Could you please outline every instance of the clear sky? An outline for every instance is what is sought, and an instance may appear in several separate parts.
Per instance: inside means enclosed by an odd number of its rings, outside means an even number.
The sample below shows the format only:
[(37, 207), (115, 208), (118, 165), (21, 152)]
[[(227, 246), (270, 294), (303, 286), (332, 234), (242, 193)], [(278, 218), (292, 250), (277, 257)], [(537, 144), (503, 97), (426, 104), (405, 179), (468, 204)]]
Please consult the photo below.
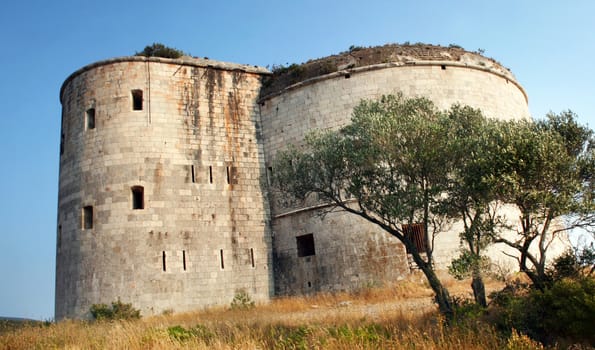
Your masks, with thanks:
[(202, 0), (155, 1), (151, 0), (7, 0), (2, 2), (0, 13), (0, 233), (0, 316), (53, 319), (58, 162), (61, 107), (58, 96), (61, 85), (68, 75), (87, 64), (110, 57), (131, 55), (156, 41), (200, 57), (262, 66), (302, 62), (347, 50), (351, 46), (373, 46), (387, 43), (420, 42), (444, 45), (457, 44), (471, 51), (479, 49), (511, 69), (528, 94), (530, 109), (534, 117), (541, 118), (549, 111), (574, 110), (584, 124), (595, 127), (595, 64), (595, 2), (591, 0), (556, 1), (550, 0), (463, 1), (457, 0), (326, 1)]

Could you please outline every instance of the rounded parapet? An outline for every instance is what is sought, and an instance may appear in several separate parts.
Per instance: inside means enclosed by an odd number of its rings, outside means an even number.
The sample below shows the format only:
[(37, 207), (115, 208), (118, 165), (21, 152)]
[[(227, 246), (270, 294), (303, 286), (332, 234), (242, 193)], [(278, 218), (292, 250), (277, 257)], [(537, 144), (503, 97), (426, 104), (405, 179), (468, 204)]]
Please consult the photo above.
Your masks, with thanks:
[(150, 62), (182, 65), (188, 67), (213, 68), (228, 71), (237, 71), (249, 73), (253, 73), (263, 75), (270, 75), (270, 73), (266, 68), (254, 65), (240, 64), (220, 61), (197, 57), (185, 56), (175, 59), (157, 57), (135, 56), (122, 56), (99, 61), (89, 64), (77, 70), (65, 79), (60, 90), (60, 101), (63, 102), (63, 92), (65, 88), (70, 82), (74, 78), (83, 73), (101, 66), (111, 65), (116, 63), (131, 62)]
[(424, 44), (406, 45), (388, 44), (383, 46), (371, 47), (353, 47), (348, 51), (339, 54), (313, 60), (300, 64), (294, 64), (287, 66), (273, 67), (272, 74), (264, 79), (261, 94), (261, 100), (265, 100), (271, 97), (282, 93), (283, 91), (314, 83), (318, 81), (357, 72), (398, 66), (415, 65), (461, 66), (491, 73), (507, 79), (518, 87), (527, 101), (527, 96), (523, 88), (517, 82), (510, 70), (491, 58), (486, 57), (477, 52), (470, 52), (456, 46), (447, 47)]

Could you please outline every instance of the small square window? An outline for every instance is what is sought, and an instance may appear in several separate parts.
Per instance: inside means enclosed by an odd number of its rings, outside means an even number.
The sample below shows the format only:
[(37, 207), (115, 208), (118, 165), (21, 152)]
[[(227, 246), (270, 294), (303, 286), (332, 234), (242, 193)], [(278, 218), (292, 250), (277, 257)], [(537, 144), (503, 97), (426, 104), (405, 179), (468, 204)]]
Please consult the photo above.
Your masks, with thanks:
[(63, 155), (64, 153), (64, 147), (65, 137), (64, 133), (61, 133), (60, 146), (60, 155)]
[(297, 236), (296, 239), (298, 257), (302, 257), (311, 256), (315, 255), (315, 246), (314, 241), (313, 234), (305, 234), (307, 235)]
[(58, 225), (57, 236), (57, 248), (58, 252), (60, 252), (62, 244), (62, 225)]

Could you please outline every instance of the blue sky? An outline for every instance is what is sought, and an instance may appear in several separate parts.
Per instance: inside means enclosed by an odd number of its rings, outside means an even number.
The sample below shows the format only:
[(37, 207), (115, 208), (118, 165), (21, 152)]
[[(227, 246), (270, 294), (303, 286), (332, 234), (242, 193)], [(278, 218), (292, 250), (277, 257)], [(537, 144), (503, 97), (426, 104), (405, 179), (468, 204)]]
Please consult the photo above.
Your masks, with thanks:
[(589, 0), (561, 1), (457, 1), (424, 0), (408, 1), (326, 1), (322, 0), (294, 1), (225, 1), (79, 0), (9, 0), (3, 2), (0, 14), (0, 216), (0, 316), (49, 319), (53, 317), (58, 162), (61, 106), (58, 97), (60, 86), (67, 76), (84, 65), (110, 57), (131, 55), (154, 42), (160, 42), (198, 56), (219, 60), (265, 66), (276, 64), (297, 63), (347, 50), (351, 45), (370, 46), (398, 42), (421, 42), (444, 45), (457, 44), (471, 51), (479, 49), (511, 69), (528, 94), (530, 109), (534, 117), (541, 118), (549, 111), (574, 110), (583, 124), (595, 127), (595, 67), (592, 62), (595, 55), (595, 2)]

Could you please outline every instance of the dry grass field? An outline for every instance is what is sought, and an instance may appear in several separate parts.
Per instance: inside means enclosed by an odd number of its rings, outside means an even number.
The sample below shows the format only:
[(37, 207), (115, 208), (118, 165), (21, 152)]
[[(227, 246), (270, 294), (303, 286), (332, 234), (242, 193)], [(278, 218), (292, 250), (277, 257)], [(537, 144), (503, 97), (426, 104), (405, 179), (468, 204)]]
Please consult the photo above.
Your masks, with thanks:
[[(19, 328), (0, 330), (0, 349), (223, 349), (467, 349), (541, 349), (540, 345), (521, 335), (514, 334), (508, 339), (484, 324), (447, 327), (438, 315), (431, 299), (432, 293), (419, 277), (390, 286), (369, 288), (353, 293), (320, 294), (308, 297), (279, 298), (269, 303), (249, 308), (217, 308), (186, 313), (148, 317), (133, 321), (90, 322), (78, 321), (25, 325)], [(446, 283), (454, 295), (468, 295), (469, 281), (457, 282), (453, 280)], [(498, 282), (488, 282), (488, 289), (495, 290), (503, 285)]]

